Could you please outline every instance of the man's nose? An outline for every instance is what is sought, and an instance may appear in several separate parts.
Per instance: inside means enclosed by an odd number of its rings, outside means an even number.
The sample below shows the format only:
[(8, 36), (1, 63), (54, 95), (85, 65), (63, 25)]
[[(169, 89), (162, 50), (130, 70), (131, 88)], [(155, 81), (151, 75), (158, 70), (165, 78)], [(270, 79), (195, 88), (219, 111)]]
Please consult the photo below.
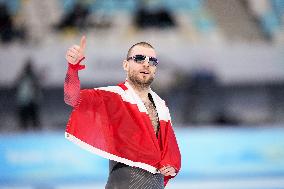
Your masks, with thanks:
[(147, 66), (148, 68), (150, 66), (149, 61), (149, 57), (146, 57), (143, 63), (143, 65)]

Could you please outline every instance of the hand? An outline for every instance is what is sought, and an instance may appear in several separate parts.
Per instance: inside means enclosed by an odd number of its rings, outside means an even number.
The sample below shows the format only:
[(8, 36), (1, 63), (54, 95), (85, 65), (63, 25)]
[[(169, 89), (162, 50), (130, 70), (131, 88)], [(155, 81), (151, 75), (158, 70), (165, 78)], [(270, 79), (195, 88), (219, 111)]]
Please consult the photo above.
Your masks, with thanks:
[(170, 166), (165, 166), (162, 168), (158, 170), (162, 173), (160, 174), (164, 174), (162, 175), (166, 176), (174, 175), (176, 173), (174, 168)]
[(67, 61), (71, 64), (76, 64), (85, 56), (84, 52), (86, 47), (86, 37), (84, 36), (82, 36), (80, 44), (80, 46), (76, 45), (74, 45), (68, 49), (65, 57)]

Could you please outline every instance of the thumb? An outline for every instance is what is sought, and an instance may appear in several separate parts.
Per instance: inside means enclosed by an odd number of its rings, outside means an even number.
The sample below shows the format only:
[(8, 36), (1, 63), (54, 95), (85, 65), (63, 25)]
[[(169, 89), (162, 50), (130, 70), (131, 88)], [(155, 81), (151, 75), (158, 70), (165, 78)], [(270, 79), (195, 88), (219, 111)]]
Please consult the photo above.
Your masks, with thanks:
[(84, 36), (86, 35), (82, 36), (80, 44), (80, 48), (83, 52), (85, 50), (86, 46), (86, 36)]

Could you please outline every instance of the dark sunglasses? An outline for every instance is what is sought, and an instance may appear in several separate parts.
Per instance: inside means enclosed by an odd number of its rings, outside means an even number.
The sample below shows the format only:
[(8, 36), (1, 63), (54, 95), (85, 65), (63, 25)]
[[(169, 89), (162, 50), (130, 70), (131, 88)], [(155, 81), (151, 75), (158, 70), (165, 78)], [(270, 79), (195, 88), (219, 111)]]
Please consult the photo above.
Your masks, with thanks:
[(152, 66), (157, 66), (158, 64), (158, 59), (154, 57), (150, 57), (145, 55), (135, 55), (131, 57), (128, 57), (127, 60), (128, 61), (132, 59), (137, 63), (139, 64), (143, 64), (146, 59), (147, 57), (149, 61), (149, 65)]

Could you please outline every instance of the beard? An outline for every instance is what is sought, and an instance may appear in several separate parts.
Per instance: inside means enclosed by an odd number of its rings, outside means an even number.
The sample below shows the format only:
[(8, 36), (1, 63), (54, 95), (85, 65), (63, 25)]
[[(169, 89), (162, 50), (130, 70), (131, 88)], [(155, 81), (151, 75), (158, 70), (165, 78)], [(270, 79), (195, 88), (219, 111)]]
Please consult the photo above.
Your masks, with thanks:
[(141, 89), (148, 88), (150, 86), (154, 79), (154, 76), (152, 75), (148, 76), (150, 77), (143, 76), (142, 78), (140, 77), (139, 76), (140, 73), (139, 72), (137, 73), (133, 71), (130, 71), (128, 74), (128, 80), (129, 78), (130, 82), (132, 82), (134, 86)]

